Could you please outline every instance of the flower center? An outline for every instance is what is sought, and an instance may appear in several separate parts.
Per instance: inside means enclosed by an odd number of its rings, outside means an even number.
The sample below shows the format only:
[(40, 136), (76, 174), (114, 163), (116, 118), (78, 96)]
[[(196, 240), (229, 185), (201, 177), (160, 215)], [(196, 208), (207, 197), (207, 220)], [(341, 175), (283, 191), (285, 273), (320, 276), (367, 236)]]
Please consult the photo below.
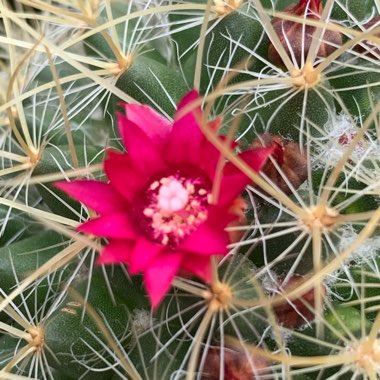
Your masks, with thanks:
[[(162, 244), (175, 248), (187, 236), (194, 232), (199, 225), (207, 219), (208, 213), (208, 209), (211, 199), (210, 185), (208, 180), (200, 176), (192, 177), (184, 176), (178, 173), (174, 175), (164, 176), (150, 183), (145, 192), (139, 214), (138, 220), (140, 225), (148, 238)], [(141, 210), (143, 215), (141, 218)]]
[(185, 208), (189, 200), (189, 192), (182, 184), (182, 183), (175, 179), (172, 179), (165, 183), (160, 186), (157, 198), (158, 200), (158, 205), (162, 212), (173, 213)]

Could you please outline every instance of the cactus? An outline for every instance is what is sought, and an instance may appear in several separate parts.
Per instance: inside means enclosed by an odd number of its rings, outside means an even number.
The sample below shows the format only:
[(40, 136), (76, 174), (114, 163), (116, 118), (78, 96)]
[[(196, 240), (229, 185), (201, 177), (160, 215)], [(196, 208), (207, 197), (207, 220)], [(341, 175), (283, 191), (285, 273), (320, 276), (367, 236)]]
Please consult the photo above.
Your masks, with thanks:
[(380, 4), (378, 0), (99, 0), (80, 1), (0, 0), (0, 122), (0, 219), (0, 379), (187, 379), (209, 380), (288, 379), (377, 379), (380, 375), (380, 109)]

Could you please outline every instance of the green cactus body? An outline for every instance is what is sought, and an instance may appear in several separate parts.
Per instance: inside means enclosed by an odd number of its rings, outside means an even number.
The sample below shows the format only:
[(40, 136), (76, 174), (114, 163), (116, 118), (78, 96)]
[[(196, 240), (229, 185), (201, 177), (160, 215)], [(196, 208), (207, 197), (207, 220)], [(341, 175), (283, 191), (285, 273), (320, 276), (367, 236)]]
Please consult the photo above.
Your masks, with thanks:
[[(88, 285), (88, 279), (85, 279), (74, 285), (73, 290), (77, 292), (68, 295), (63, 301), (61, 305), (46, 321), (44, 326), (45, 338), (45, 344), (53, 352), (55, 357), (49, 358), (51, 365), (61, 371), (75, 378), (79, 375), (89, 378), (95, 374), (88, 369), (80, 363), (83, 360), (87, 361), (93, 369), (107, 367), (102, 358), (106, 359), (107, 352), (97, 340), (95, 337), (101, 335), (100, 328), (96, 325), (92, 319), (87, 316), (83, 317), (83, 307), (85, 307), (83, 298), (79, 301), (77, 295), (84, 297), (86, 293), (86, 289)], [(127, 308), (117, 298), (115, 305), (109, 296), (109, 292), (101, 274), (94, 274), (91, 280), (92, 284), (96, 284), (96, 294), (90, 293), (87, 300), (102, 319), (106, 316), (108, 325), (116, 336), (127, 338), (126, 331), (129, 321), (129, 313)], [(112, 371), (102, 370), (97, 375), (99, 378), (108, 379), (112, 377)], [(102, 356), (98, 357), (97, 352), (103, 352)], [(72, 354), (78, 360), (73, 360)]]
[(307, 120), (318, 125), (323, 125), (328, 121), (329, 115), (333, 110), (326, 108), (326, 101), (331, 107), (333, 98), (323, 90), (310, 90), (306, 93), (302, 90), (297, 90), (286, 89), (282, 90), (270, 90), (255, 102), (252, 102), (253, 113), (258, 115), (258, 123), (257, 133), (262, 133), (266, 131), (275, 134), (279, 134), (285, 137), (297, 140), (301, 137), (304, 141), (303, 135), (309, 133), (314, 136), (318, 136), (320, 132), (311, 127), (307, 132), (307, 125), (303, 122)]
[[(254, 52), (260, 56), (264, 54), (266, 46), (266, 40), (263, 36), (263, 29), (260, 23), (249, 10), (243, 8), (235, 11), (210, 23), (209, 27), (210, 31), (207, 36), (205, 42), (205, 50), (203, 53), (203, 65), (201, 85), (201, 92), (207, 92), (218, 84), (229, 72), (233, 73), (236, 70), (244, 70), (248, 70), (258, 71), (261, 64), (251, 52)], [(251, 79), (251, 75), (241, 75), (237, 74), (232, 77), (229, 84)]]
[(172, 116), (175, 109), (174, 104), (178, 103), (180, 99), (188, 90), (186, 83), (178, 70), (144, 56), (140, 56), (133, 60), (132, 66), (122, 74), (116, 83), (116, 86), (131, 96), (139, 102), (147, 104)]
[(380, 33), (378, 0), (285, 0), (17, 1), (0, 1), (0, 379), (93, 380), (243, 380), (276, 379), (304, 380), (375, 379), (380, 376)]
[(356, 0), (352, 0), (346, 3), (347, 9), (342, 9), (338, 4), (334, 4), (331, 16), (333, 20), (340, 20), (345, 21), (348, 19), (350, 14), (358, 20), (361, 21), (367, 17), (371, 12), (373, 8), (373, 2), (366, 0), (362, 1)]
[[(47, 184), (37, 186), (39, 192), (50, 209), (56, 213), (71, 218), (75, 217), (75, 212), (80, 212), (80, 205), (76, 202), (74, 202), (62, 192), (57, 192), (51, 182)], [(44, 150), (44, 155), (43, 157), (35, 168), (33, 172), (34, 175), (41, 175), (54, 173), (58, 164), (62, 170), (69, 170), (73, 168), (71, 163), (68, 160), (70, 156), (70, 149), (66, 144), (64, 146), (59, 146), (49, 147)], [(77, 151), (77, 155), (80, 165), (86, 165), (90, 163), (94, 163), (101, 162), (103, 154), (102, 150), (93, 146), (87, 146), (82, 150)]]
[[(348, 307), (344, 305), (336, 305), (334, 308), (334, 313), (331, 312), (327, 314), (326, 319), (333, 329), (335, 329), (335, 334), (330, 333), (330, 340), (337, 339), (336, 333), (346, 334), (346, 327), (352, 333), (360, 338), (362, 331), (363, 325), (363, 321), (359, 311), (355, 308), (351, 307)], [(366, 322), (363, 328), (369, 330), (371, 326), (371, 322), (367, 321)]]
[[(196, 44), (199, 39), (200, 30), (201, 28), (202, 19), (203, 18), (199, 17), (199, 22), (196, 18), (196, 11), (192, 12), (190, 11), (188, 15), (186, 12), (173, 12), (169, 14), (169, 19), (171, 23), (170, 27), (172, 33), (171, 35), (179, 54), (177, 55), (187, 57), (189, 49), (191, 52), (191, 47)], [(196, 5), (207, 5), (207, 0), (194, 0), (188, 3)], [(196, 25), (189, 26), (194, 23)]]
[[(3, 291), (9, 293), (16, 288), (32, 273), (42, 266), (46, 262), (51, 259), (65, 247), (66, 243), (63, 236), (52, 232), (45, 231), (37, 233), (30, 237), (11, 244), (0, 249), (1, 277), (0, 286)], [(37, 313), (40, 305), (45, 305), (46, 309), (52, 303), (62, 284), (69, 278), (71, 271), (68, 267), (58, 272), (52, 272), (47, 278), (43, 279), (35, 286), (30, 288), (21, 296), (17, 297), (15, 302), (22, 313), (28, 312)], [(4, 319), (5, 314), (0, 317)]]
[(0, 239), (0, 243), (1, 247), (8, 245), (15, 240), (25, 238), (30, 236), (39, 230), (39, 227), (33, 224), (31, 220), (26, 219), (23, 214), (14, 210), (10, 210), (6, 207), (0, 207), (0, 217), (2, 222), (3, 232)]
[[(358, 117), (363, 122), (371, 113), (372, 107), (380, 100), (380, 84), (379, 86), (380, 75), (377, 71), (376, 65), (369, 64), (368, 62), (359, 59), (349, 63), (351, 67), (347, 67), (334, 71), (333, 74), (334, 78), (328, 79), (334, 89), (336, 90), (344, 105), (352, 115)], [(357, 67), (363, 66), (363, 70), (358, 71)], [(350, 92), (346, 89), (354, 89)]]

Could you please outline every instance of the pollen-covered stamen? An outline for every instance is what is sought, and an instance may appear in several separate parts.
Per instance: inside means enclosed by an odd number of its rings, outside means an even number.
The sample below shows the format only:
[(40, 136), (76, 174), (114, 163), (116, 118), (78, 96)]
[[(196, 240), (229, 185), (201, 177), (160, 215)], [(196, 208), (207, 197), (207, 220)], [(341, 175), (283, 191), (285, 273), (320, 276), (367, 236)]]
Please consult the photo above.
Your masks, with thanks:
[(146, 203), (143, 209), (143, 221), (144, 231), (148, 233), (150, 239), (162, 244), (174, 247), (178, 245), (184, 238), (190, 234), (203, 222), (207, 219), (210, 196), (211, 192), (210, 187), (206, 180), (199, 177), (186, 177), (178, 175), (165, 176), (152, 182), (147, 189), (145, 196)]

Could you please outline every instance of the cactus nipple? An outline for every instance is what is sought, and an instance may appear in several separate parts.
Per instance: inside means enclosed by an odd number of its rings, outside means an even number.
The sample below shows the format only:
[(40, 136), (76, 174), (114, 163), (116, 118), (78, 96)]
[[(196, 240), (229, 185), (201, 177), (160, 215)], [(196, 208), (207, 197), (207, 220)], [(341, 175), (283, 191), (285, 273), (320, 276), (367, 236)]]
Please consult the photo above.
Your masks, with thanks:
[(215, 10), (216, 13), (220, 16), (228, 15), (229, 14), (237, 9), (239, 9), (242, 3), (242, 0), (214, 0)]
[(28, 330), (29, 335), (28, 339), (29, 343), (30, 346), (35, 347), (37, 351), (41, 352), (42, 351), (44, 347), (45, 337), (44, 331), (42, 327), (33, 327)]
[(355, 358), (354, 361), (357, 369), (362, 370), (360, 371), (368, 374), (373, 372), (380, 373), (380, 343), (378, 339), (373, 341), (368, 338), (363, 339), (365, 340), (360, 341), (356, 347), (352, 347), (349, 351), (353, 353)]
[(220, 282), (216, 282), (211, 285), (209, 299), (209, 307), (216, 312), (230, 308), (232, 305), (232, 301), (233, 295), (232, 290), (229, 284)]
[(133, 57), (131, 53), (127, 55), (121, 55), (118, 60), (117, 62), (108, 63), (106, 66), (107, 69), (112, 75), (117, 76), (128, 70), (132, 65), (133, 61)]
[(311, 207), (308, 211), (308, 217), (302, 220), (304, 224), (309, 231), (316, 227), (325, 230), (331, 229), (335, 225), (338, 214), (335, 210), (327, 207), (322, 207), (318, 206)]
[(298, 69), (291, 72), (291, 76), (293, 79), (293, 85), (297, 87), (306, 88), (310, 88), (316, 85), (320, 82), (320, 75), (311, 64), (306, 63), (299, 71)]

